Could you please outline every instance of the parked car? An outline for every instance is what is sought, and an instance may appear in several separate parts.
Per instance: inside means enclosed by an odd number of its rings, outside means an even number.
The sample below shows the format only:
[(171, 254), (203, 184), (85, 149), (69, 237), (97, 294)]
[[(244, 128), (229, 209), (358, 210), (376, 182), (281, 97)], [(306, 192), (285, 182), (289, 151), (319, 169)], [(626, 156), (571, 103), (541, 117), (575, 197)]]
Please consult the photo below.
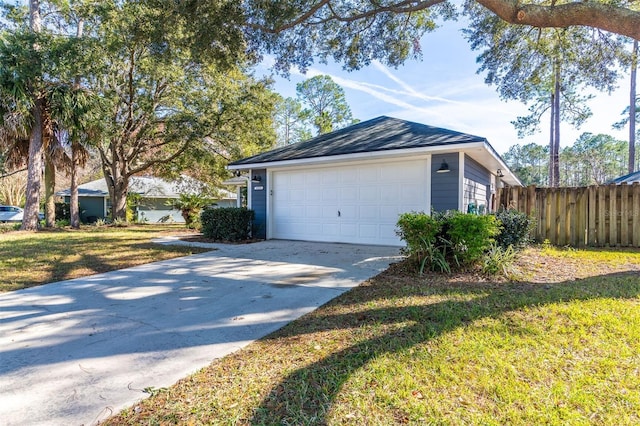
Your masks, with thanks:
[(21, 222), (23, 218), (23, 209), (19, 207), (14, 206), (10, 206), (0, 205), (0, 222)]
[[(24, 210), (22, 208), (14, 206), (10, 206), (0, 205), (0, 223), (7, 222), (21, 222), (23, 219)], [(44, 213), (40, 212), (39, 211), (38, 216), (39, 220), (44, 220)]]

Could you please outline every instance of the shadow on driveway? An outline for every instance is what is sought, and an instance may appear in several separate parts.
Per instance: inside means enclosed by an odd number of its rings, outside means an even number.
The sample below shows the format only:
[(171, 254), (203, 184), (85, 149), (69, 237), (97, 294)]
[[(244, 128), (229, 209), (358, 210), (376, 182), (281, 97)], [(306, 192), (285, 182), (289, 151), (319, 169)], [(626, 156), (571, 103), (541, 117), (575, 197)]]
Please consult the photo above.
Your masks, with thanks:
[(144, 390), (166, 386), (292, 321), (369, 278), (399, 259), (397, 248), (388, 247), (282, 241), (268, 241), (249, 245), (219, 246), (219, 250), (98, 275), (55, 283), (0, 295), (0, 414), (3, 424), (92, 424), (145, 396)]

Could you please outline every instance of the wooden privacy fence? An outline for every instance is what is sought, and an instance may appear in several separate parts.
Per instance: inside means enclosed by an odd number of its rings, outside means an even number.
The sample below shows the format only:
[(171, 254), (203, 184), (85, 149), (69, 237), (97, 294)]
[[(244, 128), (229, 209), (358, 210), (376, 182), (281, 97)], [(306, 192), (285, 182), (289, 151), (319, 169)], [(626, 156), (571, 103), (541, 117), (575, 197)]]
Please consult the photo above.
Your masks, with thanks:
[(497, 205), (507, 208), (514, 208), (536, 218), (535, 237), (537, 241), (549, 240), (553, 245), (581, 247), (587, 246), (596, 247), (614, 246), (629, 247), (640, 247), (640, 184), (636, 182), (631, 185), (606, 185), (571, 188), (506, 187), (498, 190)]

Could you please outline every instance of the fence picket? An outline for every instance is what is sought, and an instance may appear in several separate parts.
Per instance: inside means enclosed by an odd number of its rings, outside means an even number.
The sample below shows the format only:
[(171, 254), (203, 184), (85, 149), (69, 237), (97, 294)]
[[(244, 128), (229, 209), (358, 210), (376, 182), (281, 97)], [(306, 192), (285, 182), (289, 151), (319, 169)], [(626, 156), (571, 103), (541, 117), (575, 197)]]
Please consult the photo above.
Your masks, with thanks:
[(536, 240), (541, 241), (548, 239), (552, 244), (561, 245), (601, 247), (608, 246), (640, 247), (640, 182), (632, 185), (605, 185), (576, 188), (561, 188), (513, 187), (501, 188), (497, 195), (497, 205), (507, 208), (515, 208), (528, 214), (536, 219), (535, 236)]

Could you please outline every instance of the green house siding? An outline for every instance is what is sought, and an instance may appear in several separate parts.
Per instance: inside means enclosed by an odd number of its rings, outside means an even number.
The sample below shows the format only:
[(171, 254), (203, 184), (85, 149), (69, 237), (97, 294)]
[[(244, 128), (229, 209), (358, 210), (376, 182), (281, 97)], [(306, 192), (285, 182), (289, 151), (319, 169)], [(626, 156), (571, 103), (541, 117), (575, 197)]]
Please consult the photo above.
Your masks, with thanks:
[(173, 209), (167, 204), (174, 199), (168, 198), (143, 198), (135, 209), (137, 212), (137, 216), (139, 220), (145, 220), (150, 223), (167, 222), (174, 222), (183, 223), (185, 222), (179, 210)]
[[(102, 197), (78, 197), (78, 200), (80, 212), (80, 220), (85, 223), (90, 222), (94, 222), (98, 219), (104, 219), (107, 215), (105, 211), (105, 199)], [(65, 203), (70, 203), (70, 197), (65, 197)]]

